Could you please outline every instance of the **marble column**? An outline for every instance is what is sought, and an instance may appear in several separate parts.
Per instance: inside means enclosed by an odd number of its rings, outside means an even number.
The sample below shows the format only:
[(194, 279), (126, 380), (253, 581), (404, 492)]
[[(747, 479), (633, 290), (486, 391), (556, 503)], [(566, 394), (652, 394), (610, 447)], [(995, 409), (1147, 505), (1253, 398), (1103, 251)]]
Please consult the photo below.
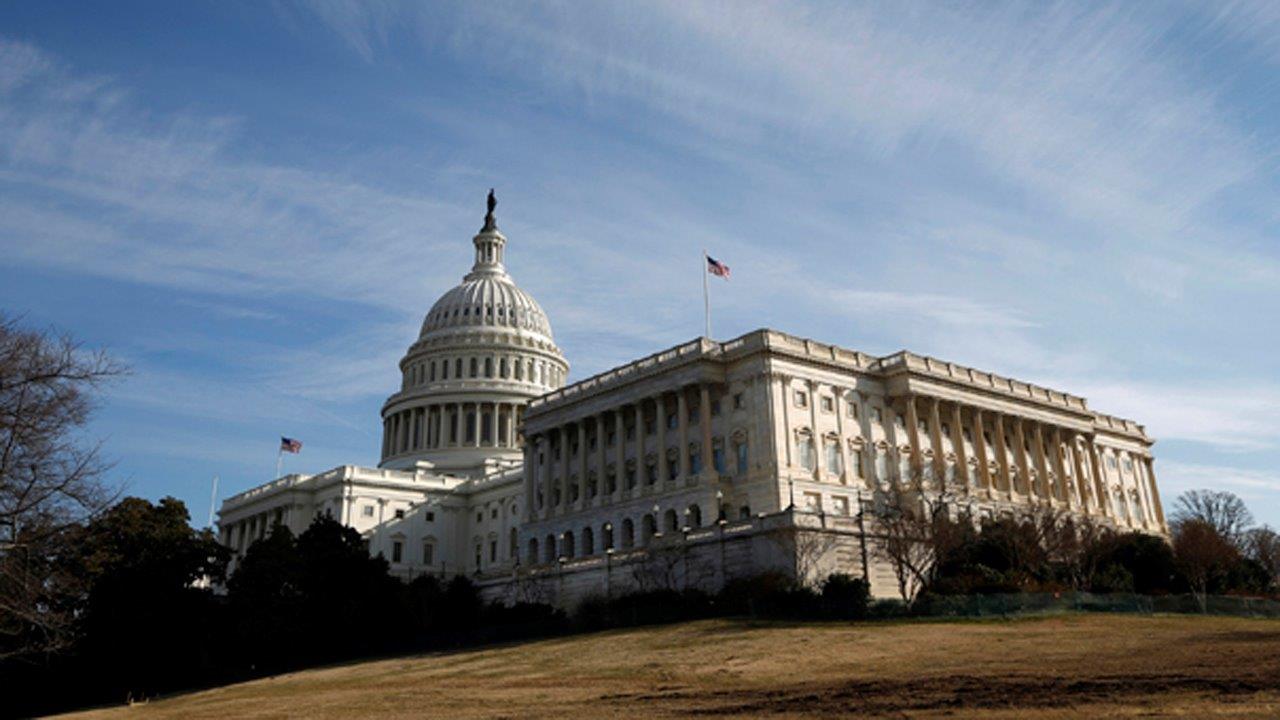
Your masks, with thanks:
[(666, 434), (667, 425), (664, 394), (659, 394), (655, 399), (656, 410), (657, 448), (657, 463), (658, 477), (654, 487), (661, 486), (666, 480), (669, 472), (668, 468)]
[(952, 444), (956, 458), (956, 476), (966, 494), (974, 487), (974, 479), (970, 477), (970, 469), (968, 461), (968, 451), (965, 445), (961, 409), (959, 403), (951, 403)]
[(588, 471), (588, 457), (589, 453), (586, 436), (586, 418), (581, 418), (577, 423), (578, 452), (577, 477), (576, 483), (578, 495), (578, 507), (585, 507), (587, 502), (586, 494), (586, 483)]
[(929, 407), (929, 423), (930, 437), (934, 458), (934, 466), (935, 484), (939, 489), (948, 491), (954, 489), (946, 486), (946, 454), (942, 439), (940, 400), (935, 397), (931, 397)]
[(679, 465), (679, 481), (683, 483), (687, 481), (690, 475), (690, 468), (688, 447), (689, 443), (687, 398), (685, 389), (682, 385), (677, 392), (677, 415), (679, 448), (677, 458)]
[(910, 447), (911, 456), (909, 460), (909, 466), (913, 473), (921, 473), (922, 459), (919, 436), (918, 417), (916, 406), (916, 399), (914, 395), (908, 394), (905, 401), (906, 407), (906, 429)]
[(1002, 413), (994, 412), (994, 429), (997, 458), (1001, 487), (998, 489), (1007, 494), (1012, 493), (1013, 491), (1008, 459), (1009, 454), (1006, 446), (1003, 419)]
[(844, 397), (844, 389), (837, 387), (833, 387), (833, 409), (836, 419), (836, 431), (840, 462), (839, 483), (847, 485), (849, 476), (848, 441), (845, 435), (844, 408), (848, 401)]
[[(624, 406), (620, 406), (613, 411), (615, 443), (614, 449), (615, 483), (613, 494), (614, 499), (620, 498), (622, 489), (625, 485), (626, 478), (625, 457), (625, 447), (626, 439), (625, 435)], [(641, 428), (637, 427), (637, 438)]]
[(1014, 442), (1016, 447), (1015, 458), (1018, 470), (1018, 477), (1014, 487), (1020, 493), (1032, 496), (1030, 462), (1028, 450), (1028, 444), (1024, 430), (1025, 421), (1021, 418), (1013, 417), (1012, 420), (1014, 432)]
[(705, 383), (699, 383), (699, 405), (702, 464), (703, 468), (702, 477), (714, 477), (719, 473), (714, 465), (712, 441), (712, 421), (709, 386)]

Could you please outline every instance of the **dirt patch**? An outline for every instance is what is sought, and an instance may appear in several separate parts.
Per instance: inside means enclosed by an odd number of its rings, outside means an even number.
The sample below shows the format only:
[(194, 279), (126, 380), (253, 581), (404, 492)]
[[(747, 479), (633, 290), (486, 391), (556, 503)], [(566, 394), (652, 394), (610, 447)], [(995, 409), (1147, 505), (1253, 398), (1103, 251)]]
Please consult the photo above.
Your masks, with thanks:
[(1280, 679), (1213, 679), (1173, 675), (1121, 675), (1088, 679), (999, 678), (968, 676), (929, 677), (911, 681), (870, 681), (811, 684), (782, 689), (705, 691), (660, 689), (656, 692), (612, 695), (605, 698), (612, 702), (701, 715), (720, 716), (787, 714), (883, 714), (919, 710), (1071, 707), (1099, 703), (1125, 702), (1145, 698), (1187, 693), (1220, 697), (1248, 696), (1267, 691), (1280, 691)]

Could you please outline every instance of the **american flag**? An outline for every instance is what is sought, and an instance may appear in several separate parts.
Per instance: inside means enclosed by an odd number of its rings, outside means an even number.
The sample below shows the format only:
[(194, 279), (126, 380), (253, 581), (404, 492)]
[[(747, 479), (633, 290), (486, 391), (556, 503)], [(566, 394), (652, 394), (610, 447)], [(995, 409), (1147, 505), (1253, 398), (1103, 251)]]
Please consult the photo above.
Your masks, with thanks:
[(281, 436), (280, 451), (296, 454), (301, 452), (302, 447), (302, 442), (296, 439)]
[(708, 273), (727, 279), (730, 277), (730, 267), (720, 262), (708, 255), (706, 257)]

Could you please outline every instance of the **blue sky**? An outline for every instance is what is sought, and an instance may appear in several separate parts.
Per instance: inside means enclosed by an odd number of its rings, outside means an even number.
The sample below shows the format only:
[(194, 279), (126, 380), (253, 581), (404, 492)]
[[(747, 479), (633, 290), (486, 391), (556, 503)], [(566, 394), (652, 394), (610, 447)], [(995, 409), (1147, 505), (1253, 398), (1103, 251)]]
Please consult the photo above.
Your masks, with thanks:
[(544, 304), (577, 379), (701, 334), (701, 247), (733, 266), (733, 281), (714, 284), (715, 335), (724, 339), (764, 325), (877, 354), (904, 348), (1085, 395), (1093, 408), (1142, 421), (1156, 438), (1157, 472), (1167, 506), (1180, 490), (1212, 486), (1240, 493), (1260, 520), (1280, 525), (1280, 212), (1277, 204), (1280, 128), (1280, 7), (1274, 3), (831, 3), (399, 3), (331, 1), (312, 3), (7, 3), (0, 6), (0, 308), (106, 348), (134, 369), (111, 389), (91, 430), (117, 462), (112, 478), (144, 497), (179, 496), (203, 522), (215, 473), (224, 495), (268, 480), (282, 433), (307, 443), (286, 471), (377, 463), (380, 402), (398, 385), (396, 365), (431, 303), (467, 270), (487, 188), (497, 187), (511, 273)]

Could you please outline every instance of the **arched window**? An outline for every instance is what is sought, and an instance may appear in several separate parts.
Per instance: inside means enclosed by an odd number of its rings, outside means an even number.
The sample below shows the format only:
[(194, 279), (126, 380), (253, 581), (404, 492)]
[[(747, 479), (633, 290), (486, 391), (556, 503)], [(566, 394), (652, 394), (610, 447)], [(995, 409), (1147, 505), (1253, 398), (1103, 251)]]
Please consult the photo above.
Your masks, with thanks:
[(463, 377), (463, 358), (455, 358), (455, 378), (460, 379)]
[(674, 532), (679, 530), (679, 519), (676, 510), (672, 509), (668, 509), (664, 514), (664, 531), (669, 532)]
[(624, 549), (629, 549), (635, 546), (635, 539), (634, 526), (633, 521), (629, 518), (625, 518), (622, 523), (621, 534), (621, 544)]
[(690, 473), (694, 475), (700, 474), (702, 470), (701, 455), (701, 447), (696, 443), (691, 443), (688, 448), (689, 462)]
[(435, 360), (432, 360), (429, 365), (429, 382), (434, 382), (436, 379), (436, 370), (437, 364)]
[(478, 377), (478, 358), (471, 356), (469, 366), (469, 377), (474, 378)]
[(646, 547), (658, 531), (656, 518), (651, 514), (646, 514), (642, 520), (642, 528), (641, 545)]
[(716, 473), (721, 474), (727, 473), (724, 443), (723, 438), (715, 438), (712, 443), (713, 466)]
[(575, 539), (573, 531), (565, 531), (562, 536), (563, 540), (562, 544), (561, 555), (567, 559), (571, 559), (575, 557)]
[(523, 380), (523, 364), (518, 358), (513, 361), (514, 379), (520, 381), (518, 380)]
[(686, 522), (687, 526), (693, 529), (701, 527), (702, 523), (702, 512), (698, 504), (691, 504), (686, 511)]
[(511, 528), (509, 531), (509, 545), (508, 554), (511, 559), (518, 562), (518, 534), (516, 528)]
[(582, 529), (582, 552), (584, 556), (588, 556), (593, 555), (595, 551), (594, 546), (594, 530), (589, 526)]
[(544, 552), (545, 554), (544, 561), (548, 563), (556, 562), (556, 548), (557, 546), (555, 536), (550, 534), (545, 537)]
[(493, 378), (493, 363), (492, 358), (486, 357), (484, 360), (484, 377), (489, 378)]
[(749, 466), (749, 449), (747, 440), (745, 435), (735, 437), (735, 443), (736, 471), (738, 475), (744, 475), (748, 472)]
[(505, 379), (508, 377), (508, 359), (504, 357), (500, 359), (499, 366), (499, 374), (500, 378)]
[(742, 505), (739, 510), (739, 519), (750, 519), (751, 515), (751, 511), (749, 505)]

